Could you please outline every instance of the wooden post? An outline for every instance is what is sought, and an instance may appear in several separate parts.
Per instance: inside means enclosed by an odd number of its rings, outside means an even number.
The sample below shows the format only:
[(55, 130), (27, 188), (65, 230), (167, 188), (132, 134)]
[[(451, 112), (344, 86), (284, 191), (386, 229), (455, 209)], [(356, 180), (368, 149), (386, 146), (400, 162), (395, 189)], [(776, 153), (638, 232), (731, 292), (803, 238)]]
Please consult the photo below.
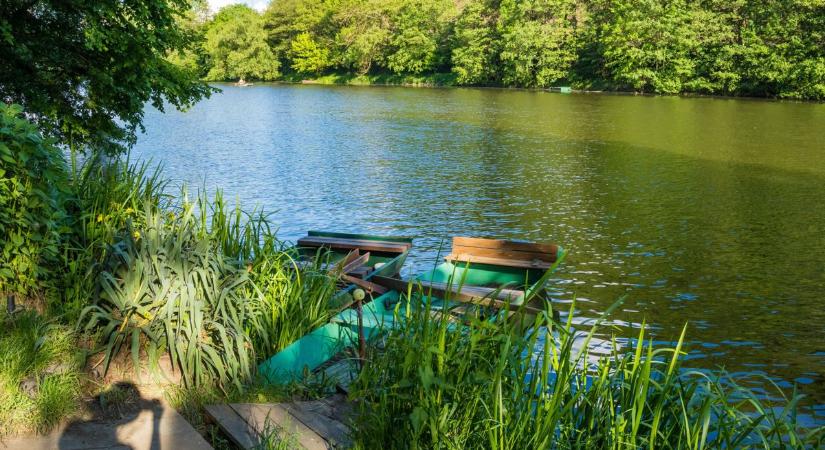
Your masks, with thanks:
[(7, 298), (7, 310), (9, 315), (13, 314), (16, 308), (14, 296), (10, 293)]
[(366, 360), (366, 348), (365, 339), (363, 331), (363, 319), (362, 302), (365, 297), (365, 292), (361, 289), (355, 289), (353, 292), (353, 297), (356, 303), (359, 349), (359, 356), (361, 368), (363, 368), (364, 361)]

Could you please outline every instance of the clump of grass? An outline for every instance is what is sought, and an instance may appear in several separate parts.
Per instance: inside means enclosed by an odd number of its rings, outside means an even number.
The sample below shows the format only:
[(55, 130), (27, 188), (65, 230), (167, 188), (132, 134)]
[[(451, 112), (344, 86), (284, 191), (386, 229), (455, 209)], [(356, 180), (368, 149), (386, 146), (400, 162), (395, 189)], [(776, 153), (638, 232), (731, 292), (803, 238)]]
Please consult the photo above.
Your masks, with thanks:
[[(679, 367), (683, 335), (674, 348), (654, 347), (641, 330), (636, 347), (629, 352), (615, 352), (594, 365), (585, 352), (574, 352), (574, 330), (571, 323), (553, 323), (550, 309), (537, 317), (525, 334), (522, 321), (502, 317), (494, 321), (470, 318), (465, 327), (452, 326), (445, 315), (435, 319), (423, 308), (406, 308), (406, 319), (385, 337), (384, 349), (373, 354), (353, 386), (351, 397), (366, 400), (360, 404), (354, 435), (358, 448), (487, 448), (491, 449), (564, 448), (802, 448), (822, 445), (825, 429), (800, 430), (795, 421), (796, 397), (778, 410), (729, 380), (685, 371)], [(538, 345), (542, 353), (533, 354)]]
[(80, 369), (84, 356), (77, 348), (74, 334), (70, 328), (51, 322), (32, 312), (23, 312), (12, 316), (0, 315), (0, 325), (4, 329), (0, 339), (0, 413), (0, 436), (30, 432), (44, 432), (63, 420), (79, 411), (81, 407), (80, 396), (81, 380)]
[(60, 294), (50, 306), (51, 313), (64, 316), (67, 322), (76, 321), (84, 307), (88, 305), (100, 291), (98, 278), (109, 255), (112, 244), (123, 234), (127, 226), (140, 229), (146, 226), (146, 216), (142, 213), (148, 204), (154, 210), (168, 205), (170, 199), (164, 191), (169, 182), (161, 176), (161, 166), (152, 167), (146, 162), (134, 163), (126, 159), (108, 160), (98, 154), (93, 154), (79, 166), (74, 164), (70, 180), (70, 194), (67, 209), (69, 210), (70, 230), (62, 246), (59, 272), (62, 276), (57, 279)]
[(287, 430), (268, 420), (264, 425), (264, 429), (259, 437), (259, 441), (257, 445), (253, 447), (253, 450), (296, 450), (304, 448), (300, 444), (296, 435), (287, 431)]
[(193, 202), (183, 193), (176, 207), (166, 206), (156, 197), (161, 194), (147, 187), (164, 184), (153, 177), (131, 174), (133, 170), (144, 171), (143, 167), (131, 167), (112, 183), (141, 183), (143, 187), (125, 191), (135, 193), (128, 198), (144, 198), (143, 205), (131, 211), (137, 218), (113, 223), (112, 244), (108, 245), (93, 291), (99, 293), (96, 300), (84, 309), (82, 315), (86, 330), (100, 333), (106, 369), (113, 357), (123, 351), (131, 353), (134, 367), (139, 367), (141, 359), (148, 358), (150, 365), (156, 365), (160, 355), (167, 353), (186, 386), (215, 386), (227, 393), (229, 389), (242, 390), (254, 374), (259, 359), (269, 356), (327, 320), (330, 312), (328, 303), (335, 289), (335, 281), (319, 268), (318, 264), (299, 267), (272, 232), (267, 216), (261, 212), (246, 213), (238, 207), (229, 208), (219, 191), (211, 201), (201, 192)]

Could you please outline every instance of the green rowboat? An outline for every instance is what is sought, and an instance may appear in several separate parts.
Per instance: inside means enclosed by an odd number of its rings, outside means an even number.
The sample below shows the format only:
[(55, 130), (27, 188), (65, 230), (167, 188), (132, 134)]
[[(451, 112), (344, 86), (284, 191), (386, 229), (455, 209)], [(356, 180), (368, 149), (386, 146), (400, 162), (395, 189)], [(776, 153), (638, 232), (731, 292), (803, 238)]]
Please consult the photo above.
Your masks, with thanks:
[[(428, 307), (435, 312), (459, 316), (470, 313), (487, 315), (492, 318), (504, 311), (511, 314), (516, 310), (526, 314), (543, 312), (544, 294), (548, 275), (556, 266), (563, 254), (563, 249), (555, 245), (488, 239), (456, 237), (453, 241), (452, 253), (446, 257), (446, 261), (432, 270), (406, 281), (379, 271), (371, 274), (368, 281), (390, 289), (362, 306), (360, 327), (357, 310), (351, 309), (341, 311), (327, 324), (306, 335), (259, 365), (259, 371), (270, 383), (286, 383), (299, 380), (334, 358), (348, 347), (357, 347), (360, 333), (367, 341), (394, 327), (405, 315), (403, 309), (407, 307)], [(406, 295), (414, 292), (414, 302), (400, 302)], [(460, 326), (460, 320), (455, 320), (455, 326)]]

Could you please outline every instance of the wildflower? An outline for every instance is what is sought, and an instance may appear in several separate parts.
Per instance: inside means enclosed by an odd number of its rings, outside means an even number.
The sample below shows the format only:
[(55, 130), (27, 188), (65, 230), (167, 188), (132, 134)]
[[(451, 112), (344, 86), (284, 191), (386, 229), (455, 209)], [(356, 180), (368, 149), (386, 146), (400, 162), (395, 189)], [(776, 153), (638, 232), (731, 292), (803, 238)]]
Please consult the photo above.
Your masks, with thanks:
[(134, 231), (132, 235), (135, 240), (137, 240), (141, 238), (141, 236), (140, 232), (136, 230), (137, 231)]
[(125, 214), (129, 215), (133, 213), (134, 213), (134, 209), (130, 207), (129, 207), (125, 209)]
[(102, 222), (104, 218), (103, 214), (98, 214), (97, 218), (97, 222)]

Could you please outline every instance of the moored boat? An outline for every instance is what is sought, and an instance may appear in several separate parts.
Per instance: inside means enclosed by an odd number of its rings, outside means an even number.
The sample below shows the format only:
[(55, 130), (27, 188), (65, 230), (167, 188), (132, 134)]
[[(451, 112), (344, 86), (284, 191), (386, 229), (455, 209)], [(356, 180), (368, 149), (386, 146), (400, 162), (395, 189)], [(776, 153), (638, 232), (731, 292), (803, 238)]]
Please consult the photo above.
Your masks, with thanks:
[[(392, 328), (405, 317), (404, 308), (430, 308), (434, 314), (449, 314), (455, 318), (455, 326), (460, 326), (462, 316), (469, 314), (486, 316), (492, 320), (500, 314), (538, 314), (544, 312), (545, 288), (550, 275), (562, 258), (563, 249), (556, 245), (489, 239), (455, 237), (451, 252), (440, 265), (409, 280), (403, 280), (395, 276), (376, 272), (369, 277), (369, 283), (388, 289), (363, 305), (360, 310), (346, 309), (334, 316), (330, 323), (306, 335), (260, 365), (258, 370), (270, 383), (286, 383), (299, 380), (331, 360), (346, 349), (358, 346), (360, 341), (369, 340)], [(412, 302), (401, 302), (410, 294)]]

